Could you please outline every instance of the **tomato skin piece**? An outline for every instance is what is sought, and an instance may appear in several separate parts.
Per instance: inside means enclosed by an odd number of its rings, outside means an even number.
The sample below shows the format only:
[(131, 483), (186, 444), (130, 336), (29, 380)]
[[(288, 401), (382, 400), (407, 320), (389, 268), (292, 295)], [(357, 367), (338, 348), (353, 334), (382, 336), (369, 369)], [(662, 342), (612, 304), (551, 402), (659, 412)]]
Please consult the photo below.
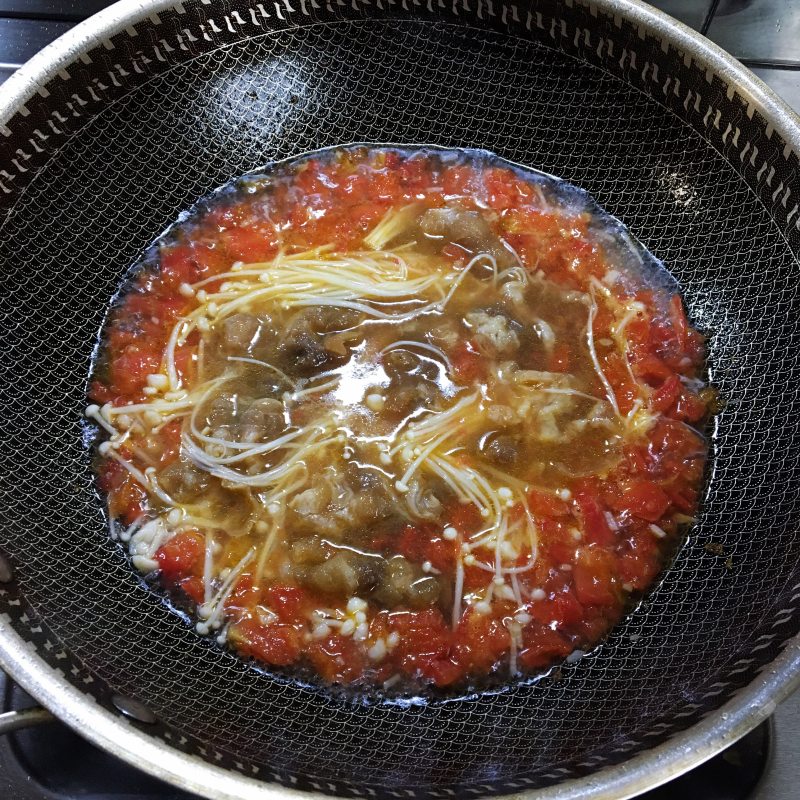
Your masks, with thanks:
[(608, 523), (598, 497), (590, 488), (579, 488), (574, 495), (584, 521), (584, 529), (586, 540), (590, 543), (601, 545), (612, 545), (616, 539), (615, 535)]
[(451, 362), (457, 378), (464, 383), (471, 383), (483, 377), (484, 373), (484, 362), (481, 357), (480, 352), (476, 344), (469, 340), (466, 340), (458, 344), (455, 349), (450, 355)]
[(523, 631), (523, 649), (517, 654), (517, 664), (525, 669), (531, 669), (547, 667), (555, 660), (566, 657), (574, 648), (572, 644), (556, 631), (547, 626), (539, 625), (530, 625)]
[(616, 559), (614, 555), (605, 550), (594, 547), (580, 549), (573, 570), (573, 578), (576, 594), (580, 603), (587, 606), (599, 605), (608, 606), (617, 604), (619, 599), (617, 588), (616, 567)]
[(303, 616), (308, 609), (309, 601), (308, 594), (301, 588), (290, 586), (271, 586), (264, 591), (265, 602), (272, 611), (277, 615), (280, 622), (285, 623), (298, 623), (303, 621)]
[(178, 583), (179, 586), (187, 596), (197, 604), (204, 602), (205, 598), (205, 588), (202, 578), (194, 576), (181, 579)]
[(238, 651), (244, 655), (253, 657), (268, 664), (279, 666), (287, 666), (297, 661), (301, 653), (302, 641), (300, 632), (293, 626), (279, 623), (263, 626), (253, 619), (247, 618), (230, 627), (228, 636)]
[(688, 343), (690, 327), (686, 316), (680, 296), (674, 294), (669, 301), (669, 311), (674, 333), (681, 351), (685, 351)]
[(619, 484), (614, 493), (608, 493), (607, 500), (613, 509), (622, 513), (626, 512), (638, 518), (652, 522), (656, 522), (662, 518), (670, 505), (670, 498), (657, 483), (651, 480), (638, 478), (629, 478)]
[(680, 396), (681, 392), (681, 383), (679, 377), (674, 374), (668, 378), (664, 382), (652, 396), (650, 404), (652, 410), (660, 412), (666, 412), (677, 400)]
[(158, 549), (155, 555), (155, 560), (158, 561), (162, 576), (169, 580), (174, 580), (178, 577), (190, 575), (204, 554), (204, 539), (199, 533), (192, 531), (182, 531), (172, 537)]

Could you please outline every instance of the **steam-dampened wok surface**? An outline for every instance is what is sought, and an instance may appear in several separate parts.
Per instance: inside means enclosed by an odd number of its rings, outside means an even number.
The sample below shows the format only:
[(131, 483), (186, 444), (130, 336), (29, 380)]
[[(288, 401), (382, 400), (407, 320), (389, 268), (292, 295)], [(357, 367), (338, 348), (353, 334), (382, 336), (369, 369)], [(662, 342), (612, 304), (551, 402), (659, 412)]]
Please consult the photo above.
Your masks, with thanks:
[(705, 456), (704, 441), (696, 429), (714, 398), (699, 379), (703, 339), (687, 323), (680, 301), (647, 272), (654, 267), (630, 239), (557, 181), (510, 168), (483, 153), (348, 147), (243, 178), (199, 208), (162, 240), (109, 316), (88, 412), (109, 436), (98, 448), (98, 471), (118, 534), (129, 546), (134, 564), (191, 607), (197, 631), (269, 665), (313, 671), (326, 681), (396, 687), (459, 686), (540, 671), (573, 652), (594, 646), (653, 579), (696, 509)]

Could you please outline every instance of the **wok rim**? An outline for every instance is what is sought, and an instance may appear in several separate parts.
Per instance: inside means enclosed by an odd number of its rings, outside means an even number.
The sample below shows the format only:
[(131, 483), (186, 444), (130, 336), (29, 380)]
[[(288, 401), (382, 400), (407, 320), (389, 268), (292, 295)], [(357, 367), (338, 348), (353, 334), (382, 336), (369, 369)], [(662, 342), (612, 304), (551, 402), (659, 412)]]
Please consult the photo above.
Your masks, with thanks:
[[(213, 800), (274, 800), (285, 798), (329, 797), (319, 792), (294, 789), (275, 783), (268, 783), (212, 764), (176, 749), (141, 727), (99, 705), (46, 663), (3, 615), (0, 619), (0, 667), (26, 691), (84, 738), (137, 768), (171, 784)], [(766, 720), (781, 701), (800, 686), (800, 633), (789, 640), (781, 652), (761, 673), (716, 711), (670, 739), (619, 764), (602, 769), (590, 775), (542, 789), (531, 789), (503, 797), (545, 800), (624, 800), (660, 785), (706, 761)], [(637, 0), (592, 0), (591, 5), (600, 11), (620, 15), (702, 63), (741, 95), (748, 105), (757, 110), (791, 150), (800, 154), (800, 117), (762, 81), (724, 50), (673, 18)], [(76, 26), (39, 52), (5, 82), (0, 103), (0, 132), (36, 91), (87, 50), (150, 15), (176, 5), (176, 0), (121, 0)]]

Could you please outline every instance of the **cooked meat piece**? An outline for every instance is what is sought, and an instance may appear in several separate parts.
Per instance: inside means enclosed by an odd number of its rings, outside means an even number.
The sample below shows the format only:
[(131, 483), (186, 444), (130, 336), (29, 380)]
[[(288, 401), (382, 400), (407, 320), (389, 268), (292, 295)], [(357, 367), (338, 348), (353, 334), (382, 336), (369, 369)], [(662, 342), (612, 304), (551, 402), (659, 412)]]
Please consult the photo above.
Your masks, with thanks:
[(388, 607), (408, 606), (417, 610), (434, 604), (439, 600), (440, 585), (435, 577), (424, 575), (419, 566), (409, 561), (403, 556), (398, 555), (389, 559), (386, 564), (380, 584), (376, 589), (373, 596), (377, 602)]
[(507, 317), (501, 314), (492, 315), (484, 311), (472, 311), (465, 316), (465, 320), (473, 331), (478, 347), (485, 353), (492, 356), (510, 356), (519, 349), (520, 343), (518, 334)]
[(349, 351), (343, 342), (331, 338), (330, 334), (340, 331), (348, 330), (360, 321), (361, 315), (348, 309), (342, 309), (323, 306), (316, 308), (308, 308), (295, 315), (290, 322), (284, 338), (279, 346), (279, 353), (288, 371), (303, 375), (310, 375), (324, 367), (340, 361)]
[(452, 206), (430, 209), (423, 214), (419, 223), (421, 230), (429, 236), (441, 237), (446, 240), (457, 243), (476, 253), (487, 253), (495, 257), (498, 267), (502, 268), (516, 263), (514, 256), (493, 231), (483, 212)]
[(419, 358), (415, 355), (407, 350), (401, 349), (396, 349), (383, 354), (382, 361), (385, 370), (390, 377), (401, 376), (410, 374), (419, 366)]
[(262, 398), (251, 403), (241, 415), (241, 421), (238, 427), (238, 440), (245, 442), (256, 442), (269, 441), (281, 433), (285, 428), (283, 404), (278, 400), (271, 398)]
[(361, 320), (363, 315), (353, 309), (339, 308), (328, 306), (321, 306), (305, 309), (293, 320), (293, 325), (303, 325), (315, 333), (330, 333), (348, 330), (356, 326)]
[(256, 316), (246, 313), (237, 313), (223, 320), (221, 326), (221, 338), (224, 349), (231, 354), (241, 354), (249, 352), (259, 339), (262, 324)]
[(457, 345), (460, 335), (460, 327), (453, 319), (445, 319), (430, 329), (429, 334), (432, 343), (440, 346), (446, 350), (451, 350)]
[(179, 458), (161, 471), (158, 475), (158, 483), (172, 498), (181, 503), (192, 502), (203, 494), (209, 487), (211, 479), (208, 473), (199, 469), (191, 462), (183, 458)]
[(303, 375), (310, 375), (327, 365), (332, 359), (331, 354), (324, 346), (324, 339), (317, 334), (306, 331), (293, 330), (288, 333), (286, 339), (279, 347), (279, 351), (288, 371)]
[(339, 551), (322, 563), (309, 569), (304, 578), (304, 582), (321, 592), (351, 596), (360, 593), (369, 591), (380, 581), (384, 563), (384, 559), (379, 556), (349, 551)]
[(358, 330), (346, 330), (325, 335), (324, 340), (324, 348), (336, 356), (345, 356), (349, 354), (351, 350), (363, 340), (363, 334)]
[(374, 472), (375, 480), (366, 474), (362, 477), (366, 485), (353, 481), (352, 476), (344, 477), (327, 473), (317, 477), (310, 488), (301, 492), (291, 500), (289, 507), (294, 516), (294, 525), (299, 530), (317, 533), (337, 541), (341, 541), (359, 537), (364, 530), (389, 517), (394, 509), (390, 493)]
[(292, 543), (290, 551), (290, 558), (293, 564), (300, 567), (305, 567), (317, 565), (325, 561), (328, 556), (328, 552), (321, 538), (317, 536), (311, 536), (298, 539)]
[(483, 447), (483, 454), (491, 461), (500, 466), (508, 467), (517, 464), (520, 458), (521, 452), (520, 440), (514, 436), (506, 434), (494, 434)]
[(493, 404), (486, 410), (487, 417), (493, 424), (503, 428), (507, 428), (517, 424), (522, 420), (516, 410), (509, 406), (501, 404)]
[(432, 407), (441, 394), (435, 384), (412, 375), (400, 377), (393, 379), (384, 394), (385, 398), (384, 412), (400, 416), (404, 416), (421, 407)]
[(212, 428), (218, 428), (230, 425), (236, 421), (239, 411), (239, 403), (238, 396), (234, 393), (227, 392), (216, 395), (209, 401), (204, 410), (205, 414), (206, 424)]
[(434, 605), (438, 602), (440, 594), (440, 585), (438, 580), (431, 575), (418, 578), (412, 582), (407, 591), (406, 600), (409, 606), (415, 609), (420, 609)]

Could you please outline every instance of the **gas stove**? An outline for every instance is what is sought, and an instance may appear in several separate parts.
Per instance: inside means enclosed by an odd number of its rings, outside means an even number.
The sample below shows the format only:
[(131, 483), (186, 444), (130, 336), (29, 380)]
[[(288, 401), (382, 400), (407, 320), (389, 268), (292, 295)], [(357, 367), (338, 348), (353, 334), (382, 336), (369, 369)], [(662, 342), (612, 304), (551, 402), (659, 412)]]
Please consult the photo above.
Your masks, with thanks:
[[(95, 748), (63, 724), (52, 720), (0, 737), (0, 798), (19, 800), (191, 800), (192, 795), (169, 786)], [(777, 708), (772, 718), (716, 757), (688, 773), (659, 788), (640, 796), (641, 800), (796, 800), (800, 795), (800, 691)], [(653, 4), (712, 39), (741, 60), (800, 113), (800, 0), (652, 0)], [(0, 83), (33, 54), (81, 20), (110, 4), (112, 0), (0, 0)], [(17, 685), (0, 674), (0, 694), (4, 712), (19, 711), (36, 705)]]

